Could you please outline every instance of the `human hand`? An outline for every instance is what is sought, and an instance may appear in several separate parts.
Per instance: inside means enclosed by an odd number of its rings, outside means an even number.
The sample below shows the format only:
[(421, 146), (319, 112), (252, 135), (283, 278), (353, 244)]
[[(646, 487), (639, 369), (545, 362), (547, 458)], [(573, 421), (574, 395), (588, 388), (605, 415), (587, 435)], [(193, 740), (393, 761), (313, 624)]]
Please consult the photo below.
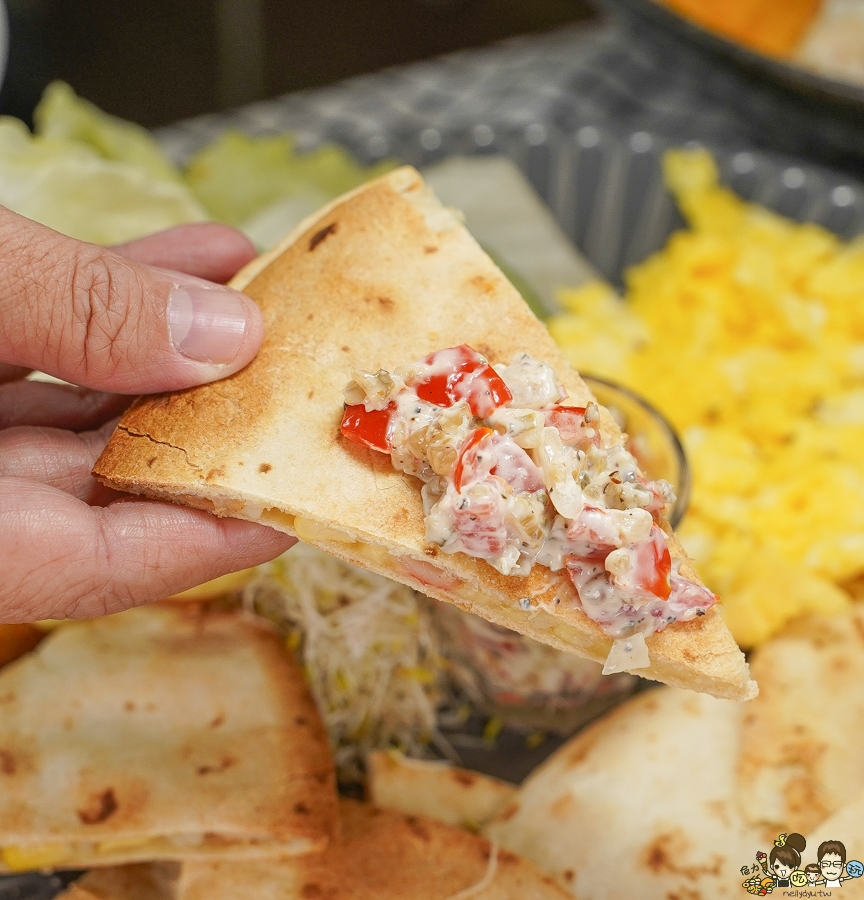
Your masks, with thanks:
[[(77, 242), (0, 207), (0, 565), (4, 574), (0, 598), (0, 622), (26, 622), (44, 618), (95, 617), (158, 599), (226, 573), (267, 561), (294, 544), (293, 539), (268, 527), (109, 491), (91, 478), (90, 471), (123, 411), (137, 394), (180, 389), (220, 379), (246, 366), (263, 340), (263, 320), (254, 302), (219, 285), (255, 255), (251, 244), (237, 231), (215, 224), (183, 226), (111, 249)], [(81, 387), (23, 381), (30, 369), (37, 369)]]

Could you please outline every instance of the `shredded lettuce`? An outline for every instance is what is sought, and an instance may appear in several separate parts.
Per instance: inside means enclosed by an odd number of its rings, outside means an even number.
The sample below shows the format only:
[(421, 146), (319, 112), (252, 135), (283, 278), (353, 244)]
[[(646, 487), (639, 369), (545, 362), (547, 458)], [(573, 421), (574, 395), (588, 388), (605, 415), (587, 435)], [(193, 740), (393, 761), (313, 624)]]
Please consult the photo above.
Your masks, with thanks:
[(186, 174), (187, 182), (198, 198), (214, 219), (239, 227), (272, 206), (291, 198), (309, 198), (313, 210), (322, 203), (352, 188), (393, 168), (395, 163), (388, 160), (370, 168), (362, 167), (343, 150), (333, 145), (325, 145), (307, 153), (297, 153), (293, 137), (286, 134), (252, 138), (238, 131), (227, 131), (191, 159)]
[(169, 159), (149, 132), (141, 126), (107, 114), (85, 99), (78, 97), (68, 84), (56, 81), (47, 86), (34, 112), (35, 135), (53, 140), (83, 144), (105, 159), (128, 163), (140, 169), (155, 180), (182, 183), (182, 173)]
[(205, 212), (186, 187), (176, 181), (158, 179), (139, 166), (118, 160), (107, 159), (85, 143), (58, 137), (32, 135), (22, 122), (4, 116), (0, 121), (0, 203), (12, 210), (75, 238), (107, 245), (126, 241), (179, 224), (206, 219)]
[(395, 747), (412, 756), (428, 755), (430, 745), (452, 756), (452, 752), (436, 725), (436, 712), (450, 700), (446, 672), (427, 610), (418, 603), (418, 595), (409, 588), (334, 558), (311, 546), (300, 544), (272, 562), (261, 566), (242, 592), (245, 605), (283, 629), (289, 647), (297, 652), (329, 734), (339, 777), (345, 782), (359, 779), (364, 759), (370, 750)]
[(0, 117), (0, 204), (78, 239), (107, 244), (123, 242), (183, 223), (213, 219), (245, 229), (261, 251), (268, 248), (302, 219), (334, 197), (394, 167), (392, 160), (365, 169), (340, 147), (325, 145), (305, 154), (297, 153), (291, 135), (252, 137), (236, 132), (227, 132), (197, 154), (184, 172), (175, 165), (145, 128), (110, 115), (80, 97), (64, 82), (50, 83), (34, 113), (35, 130), (32, 134), (20, 120)]

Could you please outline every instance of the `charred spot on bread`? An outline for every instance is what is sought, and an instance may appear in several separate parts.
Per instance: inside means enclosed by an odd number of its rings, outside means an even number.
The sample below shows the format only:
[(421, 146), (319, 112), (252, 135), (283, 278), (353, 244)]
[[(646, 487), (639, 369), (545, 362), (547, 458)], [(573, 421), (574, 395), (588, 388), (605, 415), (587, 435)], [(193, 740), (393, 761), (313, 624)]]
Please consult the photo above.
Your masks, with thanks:
[(113, 788), (109, 788), (104, 791), (91, 797), (91, 804), (86, 808), (77, 811), (78, 818), (84, 825), (94, 825), (104, 822), (114, 814), (118, 808), (118, 803)]
[(15, 757), (8, 751), (0, 749), (0, 772), (6, 775), (14, 775), (17, 770), (17, 763)]
[(309, 243), (309, 252), (313, 251), (330, 235), (337, 231), (337, 223), (334, 222), (322, 228), (313, 235)]

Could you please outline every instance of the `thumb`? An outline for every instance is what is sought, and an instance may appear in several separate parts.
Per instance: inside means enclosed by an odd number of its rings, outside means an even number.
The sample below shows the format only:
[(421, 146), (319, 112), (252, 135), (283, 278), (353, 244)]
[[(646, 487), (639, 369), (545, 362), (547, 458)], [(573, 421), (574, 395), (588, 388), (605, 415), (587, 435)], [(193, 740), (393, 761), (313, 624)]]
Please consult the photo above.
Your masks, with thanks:
[(239, 292), (187, 275), (150, 267), (124, 258), (109, 249), (71, 239), (0, 207), (0, 362), (35, 368), (82, 386), (119, 393), (148, 393), (180, 389), (220, 379), (246, 366), (261, 346), (264, 328), (262, 315), (253, 301)]

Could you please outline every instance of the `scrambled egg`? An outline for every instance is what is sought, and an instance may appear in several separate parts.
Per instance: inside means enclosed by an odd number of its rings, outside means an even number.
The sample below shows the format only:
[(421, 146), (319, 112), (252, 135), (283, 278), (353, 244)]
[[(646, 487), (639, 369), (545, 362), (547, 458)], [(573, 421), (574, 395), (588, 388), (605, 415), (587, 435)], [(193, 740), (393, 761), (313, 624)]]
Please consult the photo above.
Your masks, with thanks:
[(717, 168), (707, 151), (670, 151), (665, 160), (665, 177), (690, 226), (673, 235), (664, 249), (628, 272), (626, 298), (622, 303), (607, 286), (597, 283), (561, 293), (565, 312), (550, 321), (550, 331), (578, 369), (634, 388), (665, 414), (682, 437), (694, 477), (691, 505), (679, 533), (709, 586), (725, 599), (721, 611), (741, 646), (754, 647), (802, 612), (839, 612), (850, 604), (849, 584), (864, 574), (864, 237), (846, 243), (819, 226), (795, 223), (742, 200), (718, 184)]

